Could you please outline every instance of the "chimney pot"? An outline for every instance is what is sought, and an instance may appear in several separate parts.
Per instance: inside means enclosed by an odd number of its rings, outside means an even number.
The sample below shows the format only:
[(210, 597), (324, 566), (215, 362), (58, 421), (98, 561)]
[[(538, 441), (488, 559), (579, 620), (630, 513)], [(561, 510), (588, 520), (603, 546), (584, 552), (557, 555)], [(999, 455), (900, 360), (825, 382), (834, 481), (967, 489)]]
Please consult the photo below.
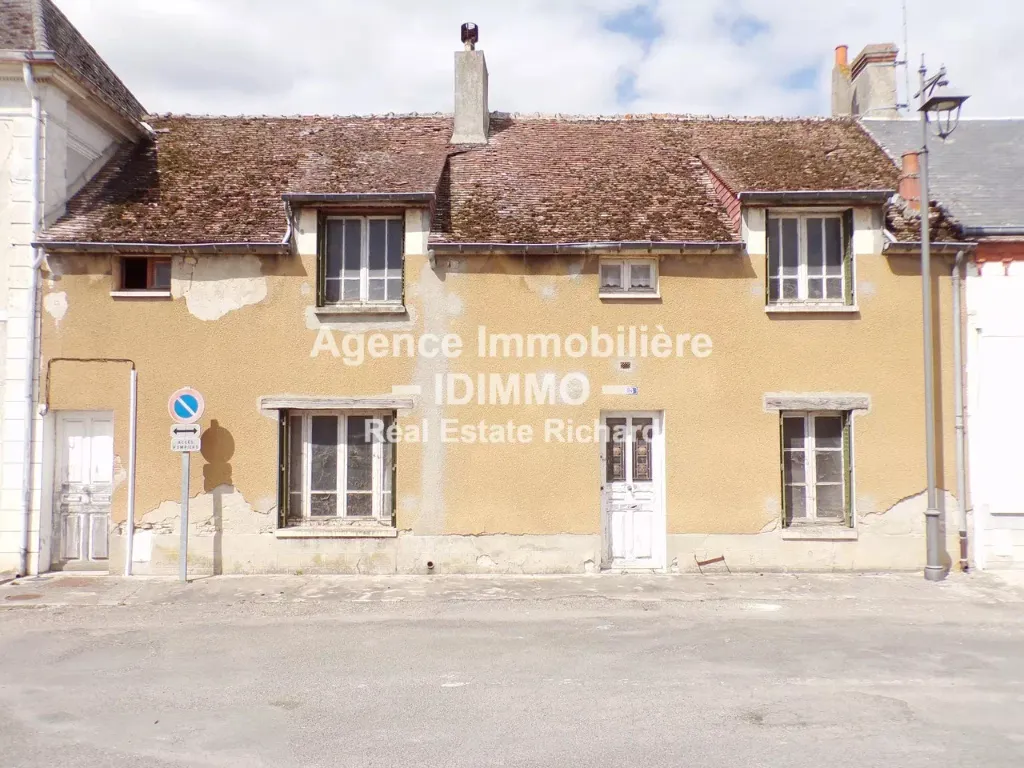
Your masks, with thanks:
[(844, 44), (836, 47), (835, 52), (835, 66), (842, 68), (848, 68), (848, 46)]
[(900, 196), (911, 210), (921, 211), (920, 164), (918, 151), (907, 151), (901, 157), (902, 165), (898, 191)]

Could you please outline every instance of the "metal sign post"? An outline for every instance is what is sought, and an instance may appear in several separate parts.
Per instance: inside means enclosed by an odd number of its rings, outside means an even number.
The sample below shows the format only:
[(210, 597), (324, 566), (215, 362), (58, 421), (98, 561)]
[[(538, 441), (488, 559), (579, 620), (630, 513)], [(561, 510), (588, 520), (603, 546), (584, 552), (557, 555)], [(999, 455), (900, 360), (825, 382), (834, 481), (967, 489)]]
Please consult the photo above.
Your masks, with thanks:
[(181, 582), (187, 582), (187, 562), (189, 507), (190, 453), (201, 450), (201, 428), (196, 422), (202, 417), (205, 407), (204, 399), (200, 393), (190, 388), (185, 388), (173, 393), (169, 400), (168, 410), (171, 417), (176, 423), (170, 428), (171, 450), (181, 453), (182, 478), (181, 483), (181, 524), (179, 562), (179, 578)]

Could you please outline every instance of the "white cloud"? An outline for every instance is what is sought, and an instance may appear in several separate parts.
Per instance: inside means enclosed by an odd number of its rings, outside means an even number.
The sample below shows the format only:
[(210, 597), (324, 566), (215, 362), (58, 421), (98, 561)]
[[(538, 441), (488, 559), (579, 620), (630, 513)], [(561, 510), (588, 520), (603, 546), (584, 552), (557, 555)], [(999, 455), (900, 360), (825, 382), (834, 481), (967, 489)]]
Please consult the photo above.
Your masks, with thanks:
[[(607, 30), (604, 21), (639, 4), (638, 0), (430, 0), (133, 0), (58, 0), (60, 6), (151, 111), (229, 114), (366, 113), (451, 111), (452, 52), (460, 47), (457, 30), (463, 21), (477, 21), (490, 72), (492, 110), (571, 113), (666, 112), (726, 114), (825, 114), (833, 47), (848, 42), (852, 57), (867, 42), (894, 42), (903, 47), (900, 0), (658, 0), (655, 11), (664, 31), (646, 53), (643, 41)], [(1024, 115), (1024, 90), (1011, 79), (1024, 65), (1024, 9), (1012, 0), (908, 0), (913, 70), (924, 50), (933, 69), (945, 61), (955, 86), (971, 94), (966, 115)], [(624, 105), (616, 100), (617, 85), (626, 73), (635, 75), (636, 100)], [(787, 78), (806, 79), (816, 73), (811, 89), (786, 88)]]

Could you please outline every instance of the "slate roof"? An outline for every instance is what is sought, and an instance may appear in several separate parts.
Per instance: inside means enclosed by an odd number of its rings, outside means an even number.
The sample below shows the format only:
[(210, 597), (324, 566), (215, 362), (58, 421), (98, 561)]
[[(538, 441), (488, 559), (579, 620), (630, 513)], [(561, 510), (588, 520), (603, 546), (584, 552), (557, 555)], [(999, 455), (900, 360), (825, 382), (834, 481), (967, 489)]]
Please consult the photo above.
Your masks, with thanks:
[(145, 116), (145, 109), (125, 85), (51, 0), (0, 0), (0, 50), (27, 52), (53, 51), (57, 64), (84, 87), (92, 92), (118, 113), (130, 120), (139, 121)]
[[(930, 196), (941, 203), (960, 224), (967, 227), (1015, 226), (1024, 227), (1024, 118), (1011, 119), (963, 119), (950, 137), (943, 141), (932, 134), (929, 138)], [(863, 126), (897, 162), (904, 152), (919, 149), (921, 145), (920, 123), (916, 120), (896, 120), (864, 119)]]
[(434, 242), (557, 243), (612, 241), (735, 242), (740, 238), (713, 189), (708, 164), (735, 191), (896, 190), (897, 168), (856, 122), (846, 119), (725, 119), (661, 116), (628, 118), (494, 117), (488, 146), (450, 146), (451, 117), (431, 116), (260, 118), (165, 116), (148, 119), (157, 131), (156, 139), (125, 148), (68, 205), (67, 214), (44, 234), (49, 242), (192, 243), (280, 242), (286, 231), (283, 193), (435, 193)]

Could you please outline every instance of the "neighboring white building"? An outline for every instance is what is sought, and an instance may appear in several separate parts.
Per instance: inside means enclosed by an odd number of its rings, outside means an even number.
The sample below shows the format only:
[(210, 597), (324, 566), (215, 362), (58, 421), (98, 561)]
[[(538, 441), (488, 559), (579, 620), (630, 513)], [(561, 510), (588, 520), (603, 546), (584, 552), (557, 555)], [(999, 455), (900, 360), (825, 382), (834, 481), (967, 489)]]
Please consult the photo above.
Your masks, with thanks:
[[(38, 572), (37, 552), (25, 550), (38, 540), (36, 520), (29, 521), (29, 535), (25, 531), (26, 381), (31, 369), (38, 375), (30, 316), (34, 229), (41, 217), (47, 224), (61, 215), (66, 200), (102, 167), (119, 144), (144, 136), (143, 107), (50, 0), (0, 0), (0, 372), (0, 400), (0, 468), (0, 574), (11, 571)], [(39, 414), (34, 414), (31, 485), (35, 496), (40, 492), (42, 445)], [(36, 310), (61, 314), (59, 301)], [(38, 511), (38, 500), (30, 505)]]

